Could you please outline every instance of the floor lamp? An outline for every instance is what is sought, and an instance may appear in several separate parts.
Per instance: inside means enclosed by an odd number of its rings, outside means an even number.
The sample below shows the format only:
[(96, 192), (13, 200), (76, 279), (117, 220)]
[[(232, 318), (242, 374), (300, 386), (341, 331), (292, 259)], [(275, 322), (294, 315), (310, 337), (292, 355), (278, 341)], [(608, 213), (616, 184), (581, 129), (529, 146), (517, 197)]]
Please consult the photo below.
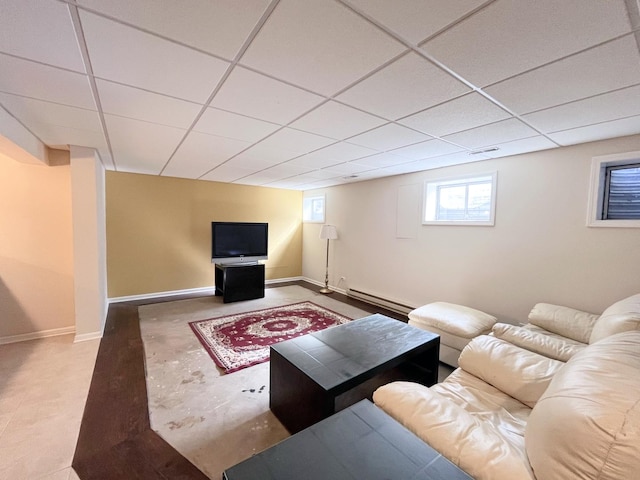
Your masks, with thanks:
[(320, 293), (327, 294), (333, 293), (333, 291), (328, 288), (328, 276), (329, 254), (329, 241), (334, 240), (338, 238), (337, 231), (336, 227), (332, 225), (323, 225), (320, 234), (320, 239), (327, 239), (326, 258), (325, 285), (324, 288), (320, 289)]

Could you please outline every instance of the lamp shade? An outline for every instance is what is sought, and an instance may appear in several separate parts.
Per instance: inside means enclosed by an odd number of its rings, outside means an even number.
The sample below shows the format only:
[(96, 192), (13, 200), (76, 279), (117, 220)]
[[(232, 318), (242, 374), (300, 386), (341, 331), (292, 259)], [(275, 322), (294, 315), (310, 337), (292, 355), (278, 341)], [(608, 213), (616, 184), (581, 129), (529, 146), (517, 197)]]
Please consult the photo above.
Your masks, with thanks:
[(335, 226), (331, 225), (326, 225), (326, 224), (322, 226), (320, 233), (320, 239), (323, 239), (334, 240), (338, 238), (337, 230)]

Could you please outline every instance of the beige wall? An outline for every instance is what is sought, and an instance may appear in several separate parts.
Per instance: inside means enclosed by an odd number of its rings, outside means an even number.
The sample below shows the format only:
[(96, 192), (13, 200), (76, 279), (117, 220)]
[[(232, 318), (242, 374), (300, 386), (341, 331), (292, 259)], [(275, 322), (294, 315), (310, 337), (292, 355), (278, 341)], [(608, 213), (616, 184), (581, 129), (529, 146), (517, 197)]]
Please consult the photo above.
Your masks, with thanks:
[[(413, 306), (439, 300), (469, 305), (496, 314), (502, 321), (519, 322), (524, 320), (535, 302), (557, 303), (598, 313), (616, 300), (640, 291), (640, 229), (586, 228), (586, 216), (591, 160), (592, 156), (640, 150), (640, 135), (613, 140), (557, 149), (341, 186), (307, 193), (326, 193), (327, 222), (337, 225), (340, 238), (333, 242), (330, 263), (330, 284), (343, 288), (355, 288)], [(419, 219), (423, 183), (426, 179), (494, 170), (498, 172), (496, 223), (494, 227), (422, 226)], [(318, 239), (319, 225), (305, 224), (303, 244), (303, 275), (318, 281), (324, 280), (325, 243)], [(398, 191), (410, 197), (404, 208), (413, 208), (415, 221), (414, 238), (396, 238)]]
[(74, 329), (73, 245), (71, 209), (71, 183), (69, 166), (51, 167), (21, 163), (0, 154), (0, 338), (66, 328)]
[(213, 286), (213, 266), (210, 262), (210, 221), (230, 221), (269, 222), (269, 259), (266, 263), (266, 278), (273, 279), (301, 276), (302, 240), (301, 213), (302, 192), (165, 177), (112, 172), (108, 171), (106, 177), (107, 247), (108, 297), (117, 297), (149, 294)]

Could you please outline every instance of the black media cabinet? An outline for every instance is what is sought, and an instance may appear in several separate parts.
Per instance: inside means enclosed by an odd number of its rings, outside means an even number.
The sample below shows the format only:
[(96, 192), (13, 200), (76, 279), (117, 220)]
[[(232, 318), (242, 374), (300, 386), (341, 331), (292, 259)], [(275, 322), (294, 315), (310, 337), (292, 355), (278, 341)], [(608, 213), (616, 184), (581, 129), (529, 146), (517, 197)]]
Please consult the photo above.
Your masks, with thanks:
[(265, 268), (264, 264), (256, 263), (251, 264), (227, 264), (223, 265), (219, 264), (215, 264), (215, 296), (223, 296), (223, 302), (227, 303), (244, 300), (255, 299), (264, 297), (265, 274)]

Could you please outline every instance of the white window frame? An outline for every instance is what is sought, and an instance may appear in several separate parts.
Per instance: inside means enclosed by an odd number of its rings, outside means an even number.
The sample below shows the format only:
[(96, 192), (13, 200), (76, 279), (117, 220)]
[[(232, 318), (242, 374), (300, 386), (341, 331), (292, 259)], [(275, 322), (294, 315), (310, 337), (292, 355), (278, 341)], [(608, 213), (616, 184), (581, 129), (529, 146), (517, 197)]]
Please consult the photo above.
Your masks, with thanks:
[[(422, 222), (423, 225), (453, 225), (476, 226), (495, 226), (495, 220), (496, 201), (497, 185), (497, 171), (489, 172), (457, 176), (429, 179), (424, 182)], [(490, 178), (492, 186), (491, 193), (491, 203), (490, 216), (489, 220), (484, 221), (472, 220), (439, 220), (435, 218), (436, 204), (436, 193), (439, 187), (451, 185), (469, 185), (486, 178)]]
[[(303, 223), (325, 223), (326, 213), (326, 200), (325, 195), (311, 195), (307, 197), (303, 197)], [(322, 202), (322, 218), (315, 218), (315, 219), (311, 216), (307, 215), (307, 212), (311, 212), (313, 207), (314, 202)]]
[(619, 154), (592, 157), (590, 184), (587, 213), (587, 227), (624, 228), (640, 228), (640, 220), (614, 220), (602, 219), (605, 184), (606, 179), (605, 174), (607, 167), (637, 163), (640, 159), (640, 151), (636, 151)]

